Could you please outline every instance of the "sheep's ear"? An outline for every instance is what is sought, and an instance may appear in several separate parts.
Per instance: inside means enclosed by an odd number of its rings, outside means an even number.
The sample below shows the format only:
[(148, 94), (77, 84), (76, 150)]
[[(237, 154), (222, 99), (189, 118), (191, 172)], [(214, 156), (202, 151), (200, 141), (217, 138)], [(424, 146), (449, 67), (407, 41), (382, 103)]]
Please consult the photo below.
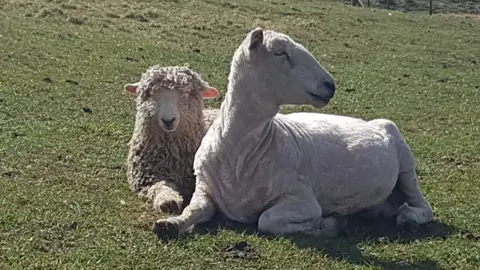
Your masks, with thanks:
[(132, 94), (137, 94), (137, 89), (139, 85), (139, 82), (131, 84), (128, 84), (124, 85), (124, 91), (125, 91)]
[(209, 87), (205, 89), (202, 92), (202, 97), (205, 99), (211, 99), (215, 98), (219, 95), (219, 91), (215, 88), (213, 87)]
[(251, 32), (250, 37), (250, 44), (248, 48), (250, 50), (256, 49), (258, 47), (263, 43), (264, 38), (263, 29), (259, 27), (257, 27)]

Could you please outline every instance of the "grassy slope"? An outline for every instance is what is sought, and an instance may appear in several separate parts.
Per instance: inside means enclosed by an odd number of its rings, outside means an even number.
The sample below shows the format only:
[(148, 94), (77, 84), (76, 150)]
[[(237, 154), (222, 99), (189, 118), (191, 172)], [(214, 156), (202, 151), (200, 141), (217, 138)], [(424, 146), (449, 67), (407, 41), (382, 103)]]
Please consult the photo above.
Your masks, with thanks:
[[(432, 11), (434, 14), (439, 13), (447, 13), (480, 14), (480, 0), (432, 0)], [(389, 10), (397, 10), (407, 12), (413, 12), (428, 13), (430, 8), (429, 4), (430, 0), (389, 0)], [(387, 9), (386, 0), (362, 0), (362, 2), (367, 8), (369, 1), (371, 7)], [(335, 0), (348, 4), (352, 5), (352, 0)]]
[[(480, 22), (476, 17), (411, 15), (355, 8), (323, 1), (249, 0), (231, 2), (224, 0), (184, 1), (78, 1), (0, 0), (0, 234), (0, 269), (67, 268), (81, 267), (94, 269), (129, 268), (228, 269), (235, 268), (270, 269), (382, 269), (432, 269), (440, 267), (451, 269), (471, 269), (480, 262), (480, 243), (470, 236), (479, 234), (480, 206), (478, 199), (480, 192), (479, 98)], [(394, 119), (405, 135), (417, 157), (423, 188), (444, 228), (471, 231), (467, 233), (452, 232), (446, 239), (433, 237), (410, 241), (401, 241), (392, 236), (367, 240), (363, 232), (335, 240), (293, 239), (268, 239), (224, 229), (216, 235), (205, 235), (173, 242), (167, 245), (158, 244), (148, 229), (155, 216), (147, 206), (128, 189), (124, 173), (124, 162), (134, 119), (134, 104), (131, 97), (122, 95), (123, 84), (136, 80), (150, 64), (179, 65), (187, 63), (220, 89), (225, 90), (230, 57), (246, 31), (258, 25), (286, 32), (306, 45), (336, 77), (339, 87), (335, 101), (323, 111), (371, 119), (377, 117)], [(254, 246), (261, 257), (260, 261), (242, 261), (222, 258), (217, 252), (220, 247), (245, 239)], [(82, 107), (92, 108), (93, 114), (83, 112)], [(54, 80), (50, 83), (42, 81), (47, 75)], [(306, 105), (295, 109), (311, 110)], [(219, 100), (208, 105), (219, 106)], [(126, 61), (127, 56), (139, 61)]]

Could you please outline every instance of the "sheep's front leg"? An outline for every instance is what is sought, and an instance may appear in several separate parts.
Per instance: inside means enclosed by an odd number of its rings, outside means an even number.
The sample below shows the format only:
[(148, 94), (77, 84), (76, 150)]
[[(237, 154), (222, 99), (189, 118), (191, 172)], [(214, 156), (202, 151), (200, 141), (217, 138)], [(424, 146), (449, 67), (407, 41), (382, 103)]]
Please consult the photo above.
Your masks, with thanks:
[(273, 206), (262, 213), (258, 222), (258, 228), (260, 232), (268, 233), (278, 235), (301, 233), (306, 235), (332, 237), (337, 235), (345, 227), (346, 219), (341, 222), (337, 219), (333, 217), (323, 217), (321, 207), (313, 194), (307, 191), (289, 195), (285, 195), (277, 200)]
[(161, 181), (154, 184), (148, 189), (147, 193), (147, 197), (152, 200), (154, 209), (159, 212), (168, 213), (180, 214), (182, 212), (183, 204), (183, 199), (176, 185), (172, 183), (164, 181)]
[(213, 202), (205, 191), (201, 187), (197, 186), (189, 205), (185, 208), (180, 216), (157, 220), (152, 227), (152, 231), (161, 239), (177, 237), (194, 225), (208, 221), (215, 215), (216, 208)]

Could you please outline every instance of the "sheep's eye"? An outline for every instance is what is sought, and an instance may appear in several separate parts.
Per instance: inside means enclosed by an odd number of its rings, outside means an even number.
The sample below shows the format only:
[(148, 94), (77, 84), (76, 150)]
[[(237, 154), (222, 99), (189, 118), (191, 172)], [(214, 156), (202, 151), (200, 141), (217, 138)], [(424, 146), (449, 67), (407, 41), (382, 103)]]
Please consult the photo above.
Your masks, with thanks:
[(285, 55), (287, 58), (288, 59), (290, 58), (288, 54), (286, 52), (282, 51), (280, 51), (272, 53), (276, 56), (281, 56)]

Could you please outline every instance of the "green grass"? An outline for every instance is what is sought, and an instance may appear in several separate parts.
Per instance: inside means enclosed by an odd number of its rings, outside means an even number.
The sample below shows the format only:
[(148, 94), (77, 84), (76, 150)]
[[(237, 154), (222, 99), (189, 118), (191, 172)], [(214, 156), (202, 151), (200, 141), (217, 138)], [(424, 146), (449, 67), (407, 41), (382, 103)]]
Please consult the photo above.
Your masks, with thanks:
[[(352, 7), (327, 1), (287, 0), (253, 1), (205, 0), (201, 1), (41, 0), (0, 0), (0, 269), (242, 269), (475, 269), (480, 263), (480, 201), (480, 111), (478, 107), (480, 99), (480, 21), (476, 16), (410, 14)], [(257, 25), (285, 32), (304, 44), (336, 78), (339, 87), (338, 94), (324, 112), (366, 118), (389, 118), (397, 123), (416, 155), (422, 188), (432, 205), (439, 221), (434, 229), (416, 237), (405, 237), (395, 231), (384, 234), (374, 225), (363, 227), (347, 236), (326, 240), (307, 238), (267, 238), (224, 227), (214, 234), (198, 234), (165, 244), (159, 243), (149, 229), (157, 214), (127, 187), (124, 164), (135, 115), (133, 98), (122, 93), (124, 83), (136, 81), (149, 65), (189, 65), (224, 93), (231, 56), (246, 32)], [(246, 241), (254, 247), (260, 258), (256, 260), (225, 259), (217, 250), (238, 241)], [(207, 102), (209, 106), (219, 106), (221, 99)], [(296, 106), (294, 110), (313, 110), (307, 106)], [(83, 112), (84, 107), (90, 108), (92, 113)], [(43, 81), (49, 76), (54, 82)]]
[[(479, 14), (480, 10), (480, 0), (432, 0), (432, 14), (443, 13), (475, 14)], [(393, 10), (398, 10), (402, 12), (429, 13), (430, 5), (430, 0), (388, 0), (388, 9)], [(370, 3), (370, 7), (385, 9), (387, 8), (387, 0), (361, 0), (365, 7), (368, 7), (368, 3)], [(352, 5), (352, 0), (333, 0), (347, 4)]]

